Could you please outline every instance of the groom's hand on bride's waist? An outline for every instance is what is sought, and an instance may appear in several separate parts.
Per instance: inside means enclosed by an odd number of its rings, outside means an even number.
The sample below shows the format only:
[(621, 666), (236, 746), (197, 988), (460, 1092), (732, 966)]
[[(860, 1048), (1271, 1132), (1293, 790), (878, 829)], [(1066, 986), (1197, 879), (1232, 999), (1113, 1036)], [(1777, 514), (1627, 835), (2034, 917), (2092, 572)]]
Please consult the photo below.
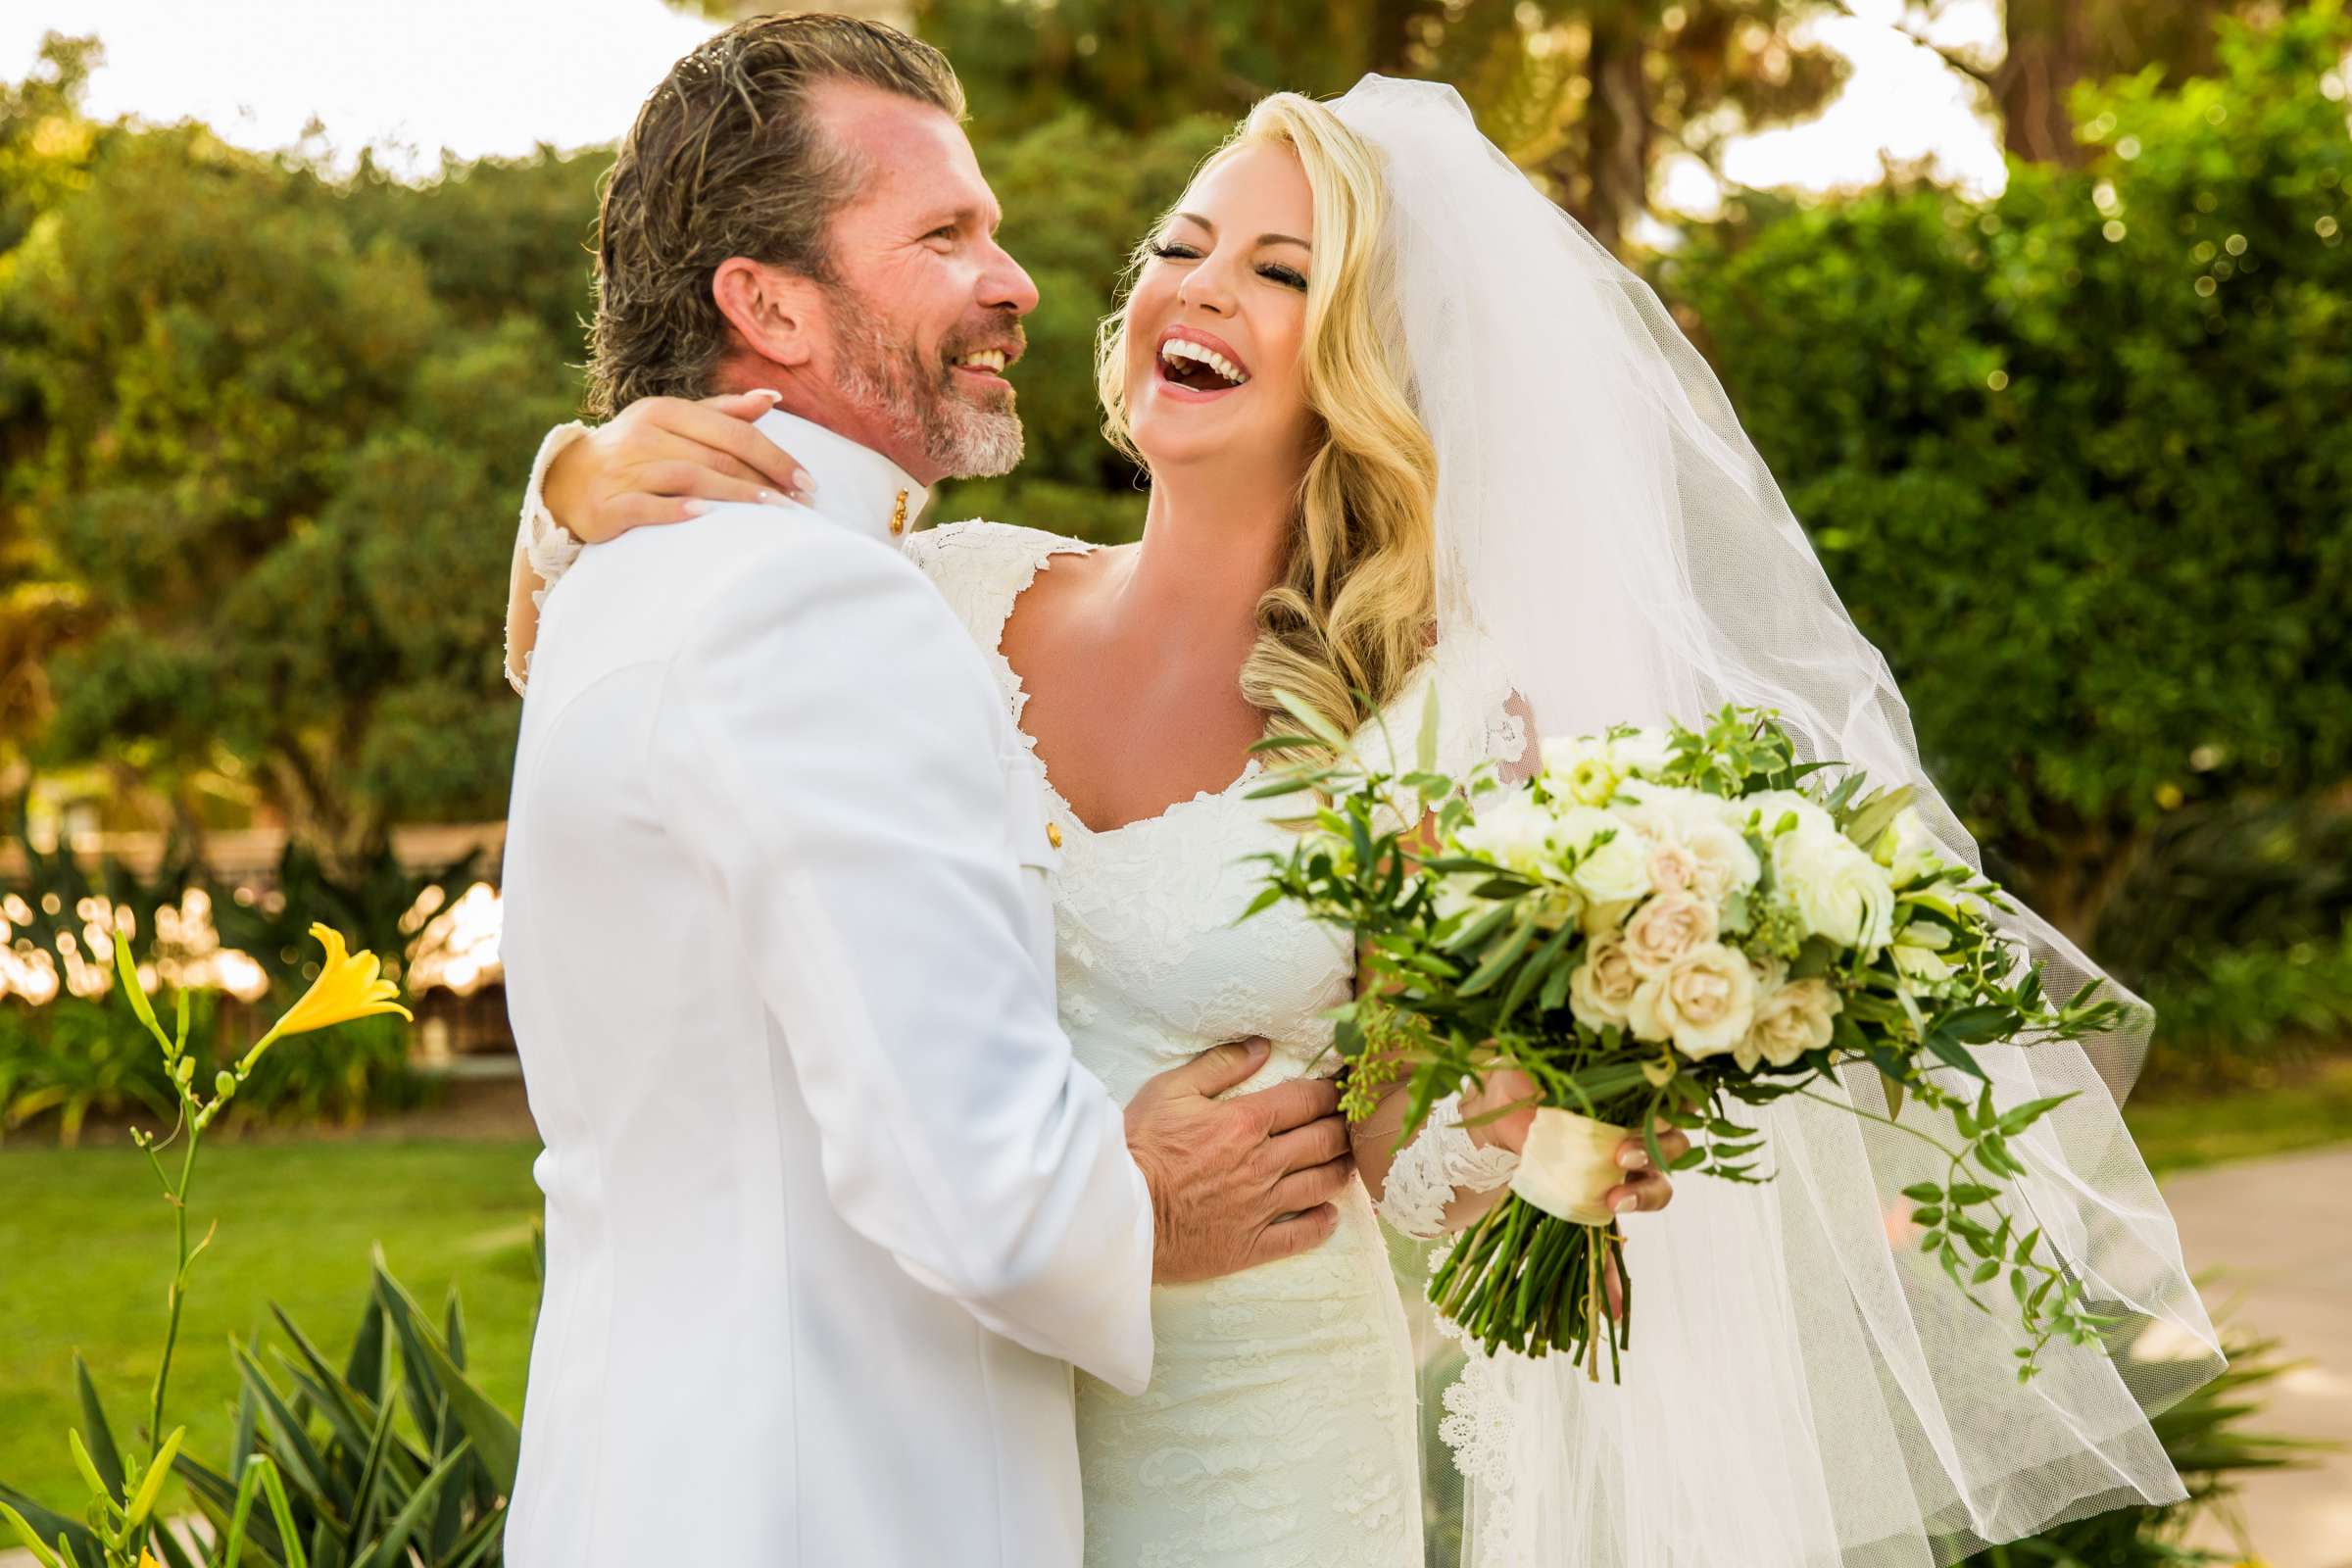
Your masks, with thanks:
[(1265, 1040), (1220, 1046), (1147, 1082), (1124, 1111), (1128, 1148), (1150, 1186), (1155, 1222), (1153, 1279), (1160, 1284), (1210, 1279), (1306, 1250), (1328, 1238), (1338, 1221), (1337, 1199), (1354, 1175), (1347, 1124), (1338, 1113), (1338, 1090), (1327, 1080), (1299, 1078), (1224, 1102), (1213, 1098), (1248, 1080), (1268, 1058)]

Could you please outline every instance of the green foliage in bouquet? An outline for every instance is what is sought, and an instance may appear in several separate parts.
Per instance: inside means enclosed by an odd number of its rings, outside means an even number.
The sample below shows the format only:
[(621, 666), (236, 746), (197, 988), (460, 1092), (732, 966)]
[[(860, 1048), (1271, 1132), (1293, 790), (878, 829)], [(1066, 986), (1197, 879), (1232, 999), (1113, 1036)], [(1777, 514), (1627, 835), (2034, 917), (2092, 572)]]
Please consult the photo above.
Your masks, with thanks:
[[(1434, 770), (1437, 705), (1432, 694), (1411, 766), (1379, 766), (1300, 705), (1291, 711), (1325, 754), (1286, 768), (1257, 795), (1315, 794), (1321, 803), (1289, 853), (1271, 856), (1251, 915), (1284, 901), (1352, 934), (1359, 948), (1359, 997), (1335, 1012), (1335, 1047), (1348, 1065), (1347, 1109), (1361, 1117), (1387, 1093), (1406, 1093), (1408, 1138), (1438, 1101), (1508, 1065), (1535, 1081), (1544, 1107), (1513, 1193), (1467, 1231), (1431, 1278), (1431, 1298), (1489, 1351), (1570, 1349), (1595, 1378), (1604, 1342), (1615, 1374), (1633, 1323), (1631, 1282), (1614, 1221), (1523, 1197), (1549, 1109), (1642, 1130), (1658, 1166), (1745, 1182), (1770, 1179), (1753, 1108), (1799, 1094), (1924, 1141), (1942, 1158), (1941, 1178), (1904, 1188), (1918, 1246), (1980, 1309), (1980, 1289), (2005, 1280), (2028, 1339), (2016, 1351), (2023, 1381), (2050, 1342), (2095, 1343), (2102, 1323), (2038, 1228), (2018, 1219), (2005, 1187), (2027, 1171), (2012, 1144), (2066, 1097), (2002, 1105), (1973, 1049), (1993, 1042), (2076, 1040), (2115, 1024), (2123, 1004), (2082, 993), (2056, 1006), (2044, 1001), (2039, 974), (1988, 916), (2007, 903), (1996, 884), (1943, 858), (1908, 808), (1910, 788), (1871, 791), (1857, 771), (1825, 790), (1809, 779), (1835, 762), (1798, 762), (1793, 742), (1772, 714), (1728, 707), (1706, 724), (1546, 743), (1541, 776), (1506, 786), (1488, 767), (1461, 781)], [(1876, 1068), (1890, 1115), (1870, 1110), (1839, 1088), (1845, 1063)], [(1899, 1117), (1904, 1102), (1942, 1112), (1957, 1139), (1945, 1141)], [(1669, 1161), (1658, 1144), (1659, 1126), (1688, 1129), (1694, 1147)], [(1298, 751), (1294, 737), (1261, 743), (1267, 751)], [(1624, 1307), (1605, 1325), (1612, 1284)]]

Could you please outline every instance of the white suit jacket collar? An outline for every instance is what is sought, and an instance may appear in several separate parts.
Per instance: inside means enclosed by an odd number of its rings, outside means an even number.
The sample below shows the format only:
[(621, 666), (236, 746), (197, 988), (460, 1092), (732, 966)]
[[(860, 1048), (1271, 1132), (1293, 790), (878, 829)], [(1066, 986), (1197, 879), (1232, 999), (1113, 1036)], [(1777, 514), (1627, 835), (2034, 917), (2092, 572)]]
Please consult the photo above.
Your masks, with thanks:
[(902, 544), (928, 500), (928, 491), (887, 458), (807, 418), (778, 410), (760, 416), (756, 427), (798, 462), (815, 483), (810, 509), (852, 530), (895, 547)]

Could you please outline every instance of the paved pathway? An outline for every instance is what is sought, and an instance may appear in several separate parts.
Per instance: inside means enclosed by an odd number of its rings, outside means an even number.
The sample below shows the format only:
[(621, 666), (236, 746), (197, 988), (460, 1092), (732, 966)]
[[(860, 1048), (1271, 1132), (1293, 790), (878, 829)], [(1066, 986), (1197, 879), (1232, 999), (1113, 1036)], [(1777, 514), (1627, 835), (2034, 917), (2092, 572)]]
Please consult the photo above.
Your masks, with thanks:
[[(2352, 1145), (2176, 1174), (2162, 1186), (2181, 1232), (2186, 1260), (2204, 1280), (2203, 1292), (2213, 1315), (2243, 1331), (2278, 1338), (2284, 1357), (2309, 1363), (2270, 1385), (2267, 1405), (2247, 1423), (2266, 1433), (2332, 1441), (2348, 1446), (2309, 1470), (2261, 1474), (2246, 1480), (2239, 1500), (2247, 1537), (2266, 1568), (2352, 1568)], [(2198, 1544), (2223, 1548), (2231, 1544), (2228, 1530), (2210, 1528), (2200, 1534)]]

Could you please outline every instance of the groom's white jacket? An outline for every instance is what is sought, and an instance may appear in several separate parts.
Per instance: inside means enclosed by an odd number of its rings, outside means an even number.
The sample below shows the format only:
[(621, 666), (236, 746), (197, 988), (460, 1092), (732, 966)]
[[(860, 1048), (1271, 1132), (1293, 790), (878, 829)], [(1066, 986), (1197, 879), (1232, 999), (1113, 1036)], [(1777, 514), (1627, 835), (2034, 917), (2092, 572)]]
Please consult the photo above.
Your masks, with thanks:
[(887, 460), (805, 421), (771, 414), (761, 424), (815, 476), (815, 511), (725, 506), (691, 525), (642, 529), (586, 554), (547, 601), (519, 738), (506, 856), (505, 984), (543, 1152), (548, 1274), (532, 1356), (507, 1558), (517, 1568), (630, 1568), (688, 1563), (1074, 1565), (1082, 1556), (1070, 1363), (1131, 1393), (1150, 1377), (1152, 1211), (1116, 1104), (1075, 1059), (1054, 1019), (1046, 815), (994, 682), (947, 605), (896, 548), (891, 519), (919, 512), (923, 493)]

